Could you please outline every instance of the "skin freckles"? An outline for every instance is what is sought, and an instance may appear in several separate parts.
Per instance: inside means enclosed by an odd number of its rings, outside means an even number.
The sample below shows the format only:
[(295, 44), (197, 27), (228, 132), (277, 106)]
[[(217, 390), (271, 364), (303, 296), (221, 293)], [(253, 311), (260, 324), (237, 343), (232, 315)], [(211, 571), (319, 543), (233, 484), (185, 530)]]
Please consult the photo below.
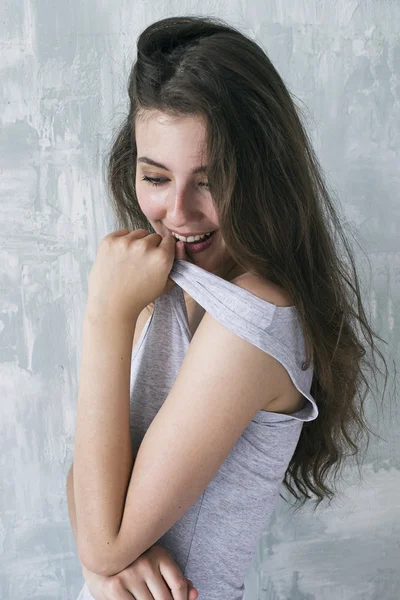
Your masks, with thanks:
[[(209, 249), (197, 254), (188, 254), (191, 260), (202, 268), (226, 279), (230, 279), (242, 273), (231, 257), (219, 230), (218, 217), (213, 204), (206, 172), (192, 173), (195, 168), (208, 165), (203, 150), (206, 146), (206, 129), (202, 118), (193, 116), (175, 117), (155, 111), (147, 111), (142, 116), (137, 118), (135, 126), (137, 153), (136, 190), (139, 206), (157, 233), (163, 236), (168, 235), (168, 229), (177, 232), (206, 232), (216, 230), (214, 242)], [(166, 169), (150, 165), (139, 160), (145, 156), (163, 165)], [(156, 178), (157, 186), (142, 178)]]

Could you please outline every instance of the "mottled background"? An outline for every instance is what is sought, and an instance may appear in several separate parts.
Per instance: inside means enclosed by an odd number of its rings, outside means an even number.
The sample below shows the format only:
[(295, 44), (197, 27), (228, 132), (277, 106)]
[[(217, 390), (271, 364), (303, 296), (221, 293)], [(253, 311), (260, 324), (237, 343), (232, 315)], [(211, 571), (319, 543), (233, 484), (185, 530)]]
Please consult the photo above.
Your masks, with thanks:
[[(0, 489), (0, 598), (5, 600), (48, 599), (75, 600), (83, 582), (67, 511), (65, 480), (72, 461), (80, 358), (81, 325), (87, 294), (87, 281), (100, 239), (115, 228), (104, 185), (104, 165), (112, 134), (127, 110), (126, 80), (135, 52), (136, 37), (145, 26), (163, 17), (184, 14), (207, 14), (221, 16), (261, 43), (304, 109), (309, 131), (320, 161), (365, 254), (355, 245), (366, 305), (376, 329), (388, 344), (380, 344), (392, 373), (399, 346), (400, 259), (399, 130), (400, 108), (400, 2), (396, 0), (276, 0), (203, 2), (118, 0), (4, 0), (0, 4), (1, 83), (0, 90), (1, 293), (0, 336)], [(246, 600), (398, 600), (400, 596), (400, 515), (399, 412), (395, 403), (379, 417), (371, 399), (367, 404), (372, 425), (382, 438), (372, 437), (360, 480), (354, 465), (349, 465), (342, 483), (342, 492), (329, 507), (325, 502), (314, 515), (309, 507), (295, 515), (282, 499), (264, 534), (246, 581)]]

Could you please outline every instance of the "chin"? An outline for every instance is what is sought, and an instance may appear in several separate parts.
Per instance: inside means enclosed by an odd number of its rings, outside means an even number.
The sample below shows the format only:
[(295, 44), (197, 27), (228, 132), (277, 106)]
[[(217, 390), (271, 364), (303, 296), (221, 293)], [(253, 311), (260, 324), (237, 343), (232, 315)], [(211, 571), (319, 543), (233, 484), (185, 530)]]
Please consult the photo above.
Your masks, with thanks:
[(193, 254), (195, 255), (190, 256), (190, 259), (198, 266), (209, 272), (213, 272), (218, 271), (221, 267), (221, 261), (215, 256), (203, 257), (200, 255)]

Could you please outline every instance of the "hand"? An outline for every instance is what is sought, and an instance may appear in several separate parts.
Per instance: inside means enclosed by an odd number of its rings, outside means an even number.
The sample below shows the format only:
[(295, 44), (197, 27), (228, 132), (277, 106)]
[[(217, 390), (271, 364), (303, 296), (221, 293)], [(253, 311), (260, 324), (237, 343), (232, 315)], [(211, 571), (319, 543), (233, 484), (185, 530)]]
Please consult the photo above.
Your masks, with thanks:
[(180, 260), (184, 260), (193, 264), (195, 264), (193, 260), (189, 257), (186, 251), (185, 246), (183, 242), (177, 240), (175, 258)]
[(136, 600), (176, 600), (197, 600), (198, 594), (191, 581), (185, 578), (179, 568), (165, 549), (160, 544), (155, 544), (130, 565), (119, 573), (110, 577), (105, 577), (92, 572), (82, 565), (82, 571), (91, 595), (97, 600), (129, 600), (132, 596)]
[(132, 313), (138, 314), (159, 296), (169, 292), (175, 283), (167, 277), (174, 262), (176, 250), (176, 239), (171, 235), (164, 237), (156, 233), (149, 234), (145, 229), (138, 229), (131, 232), (127, 229), (121, 229), (111, 233), (104, 237), (98, 248), (96, 259), (89, 276), (89, 286), (88, 303), (93, 310), (128, 319), (132, 318)]

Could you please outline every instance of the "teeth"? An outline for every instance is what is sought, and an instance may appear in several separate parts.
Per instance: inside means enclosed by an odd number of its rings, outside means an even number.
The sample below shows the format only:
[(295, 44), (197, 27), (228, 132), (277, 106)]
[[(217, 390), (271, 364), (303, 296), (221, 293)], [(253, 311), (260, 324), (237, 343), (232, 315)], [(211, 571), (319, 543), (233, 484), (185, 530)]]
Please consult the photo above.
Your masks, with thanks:
[(179, 240), (185, 242), (191, 242), (198, 241), (204, 239), (209, 236), (210, 236), (212, 232), (209, 232), (204, 235), (200, 236), (190, 236), (186, 238), (186, 237), (174, 233), (171, 234)]

